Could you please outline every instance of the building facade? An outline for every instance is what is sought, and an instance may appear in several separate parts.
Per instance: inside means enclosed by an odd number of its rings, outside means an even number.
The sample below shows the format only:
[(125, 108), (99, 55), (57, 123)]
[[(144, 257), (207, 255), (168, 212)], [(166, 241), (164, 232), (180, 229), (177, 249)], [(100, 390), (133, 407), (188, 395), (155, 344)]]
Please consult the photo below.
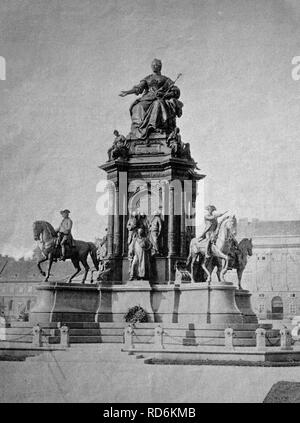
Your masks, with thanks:
[[(15, 320), (27, 320), (28, 313), (35, 303), (36, 299), (35, 287), (42, 282), (43, 278), (39, 273), (37, 266), (36, 259), (32, 260), (15, 260), (10, 257), (0, 255), (0, 312), (3, 313), (8, 321)], [(55, 274), (55, 279), (64, 280), (68, 274), (72, 274), (73, 268), (70, 263), (55, 263), (52, 273)]]
[[(253, 246), (253, 256), (248, 258), (248, 263), (243, 275), (242, 284), (243, 288), (248, 289), (252, 294), (252, 301), (253, 309), (260, 319), (288, 319), (292, 318), (296, 315), (300, 315), (300, 283), (299, 279), (300, 263), (300, 221), (265, 221), (241, 219), (238, 224), (238, 240), (245, 238), (252, 238)], [(231, 279), (228, 275), (227, 279), (236, 281), (236, 275), (231, 270)]]

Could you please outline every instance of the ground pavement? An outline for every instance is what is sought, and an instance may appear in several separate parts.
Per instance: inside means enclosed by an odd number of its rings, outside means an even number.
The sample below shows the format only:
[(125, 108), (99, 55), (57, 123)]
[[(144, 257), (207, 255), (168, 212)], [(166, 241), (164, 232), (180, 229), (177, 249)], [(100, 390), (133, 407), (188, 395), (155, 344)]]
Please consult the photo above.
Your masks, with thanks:
[(11, 362), (0, 361), (0, 402), (99, 402), (103, 403), (118, 402), (172, 402), (176, 403), (185, 402), (262, 402), (274, 383), (282, 380), (300, 382), (300, 367), (255, 367), (233, 366), (159, 365), (145, 365), (142, 360), (121, 351), (121, 344), (73, 345), (68, 351), (48, 352), (36, 357), (31, 357), (22, 362)]

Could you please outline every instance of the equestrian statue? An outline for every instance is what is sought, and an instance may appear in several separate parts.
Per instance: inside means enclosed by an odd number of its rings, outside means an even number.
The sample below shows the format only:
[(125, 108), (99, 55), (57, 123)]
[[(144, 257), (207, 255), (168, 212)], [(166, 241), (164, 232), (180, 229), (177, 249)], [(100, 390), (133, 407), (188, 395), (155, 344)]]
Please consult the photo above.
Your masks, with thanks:
[[(238, 284), (238, 288), (242, 290), (241, 280), (242, 282), (242, 276), (248, 260), (248, 256), (251, 257), (253, 253), (253, 248), (252, 239), (244, 238), (237, 244), (233, 246), (232, 250), (229, 253), (229, 257), (228, 270), (232, 270), (235, 269), (237, 273)], [(218, 268), (216, 272), (219, 282), (221, 281), (220, 277), (220, 273), (222, 269), (222, 260), (217, 257), (213, 257), (211, 261), (208, 263), (207, 268), (211, 274), (215, 267)]]
[[(71, 234), (72, 222), (69, 216), (70, 211), (66, 209), (60, 212), (64, 218), (56, 231), (49, 222), (43, 221), (35, 221), (33, 224), (33, 234), (34, 240), (41, 242), (41, 250), (44, 257), (37, 264), (40, 273), (45, 277), (44, 282), (47, 282), (49, 278), (52, 265), (54, 261), (70, 259), (76, 270), (68, 279), (68, 283), (71, 283), (72, 279), (81, 271), (80, 263), (82, 264), (85, 270), (81, 283), (85, 283), (90, 268), (87, 262), (88, 254), (90, 256), (97, 271), (99, 270), (99, 265), (97, 255), (97, 248), (95, 244), (91, 242), (87, 242), (79, 240), (74, 240)], [(48, 260), (49, 262), (47, 272), (43, 271), (40, 264)]]
[[(186, 264), (187, 266), (191, 265), (191, 270), (192, 280), (195, 281), (195, 274), (194, 265), (198, 261), (207, 276), (207, 282), (211, 282), (211, 275), (214, 268), (208, 267), (211, 260), (215, 257), (221, 260), (222, 265), (219, 274), (221, 283), (226, 283), (224, 276), (228, 269), (229, 258), (229, 254), (233, 247), (237, 242), (235, 238), (237, 227), (237, 222), (235, 216), (229, 216), (223, 217), (226, 213), (216, 213), (216, 207), (211, 205), (206, 208), (207, 212), (204, 219), (205, 221), (205, 229), (198, 239), (197, 236), (190, 241), (189, 255)], [(223, 219), (218, 220), (221, 216)]]

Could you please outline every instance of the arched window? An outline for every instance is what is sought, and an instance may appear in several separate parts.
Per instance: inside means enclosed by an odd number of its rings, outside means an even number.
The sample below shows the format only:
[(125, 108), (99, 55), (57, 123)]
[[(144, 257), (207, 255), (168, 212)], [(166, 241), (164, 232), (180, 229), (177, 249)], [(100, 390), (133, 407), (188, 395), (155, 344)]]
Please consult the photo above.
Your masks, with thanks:
[(272, 311), (272, 318), (275, 319), (283, 319), (283, 302), (281, 297), (279, 296), (274, 296), (271, 303)]

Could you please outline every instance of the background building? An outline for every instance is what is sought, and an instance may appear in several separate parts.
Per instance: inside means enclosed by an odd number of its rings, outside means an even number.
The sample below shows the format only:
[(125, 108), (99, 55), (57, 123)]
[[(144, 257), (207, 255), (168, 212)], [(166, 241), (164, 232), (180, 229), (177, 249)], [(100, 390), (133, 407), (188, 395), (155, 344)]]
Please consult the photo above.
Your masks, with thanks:
[[(0, 255), (0, 312), (4, 312), (4, 314), (8, 320), (24, 319), (36, 301), (35, 286), (42, 282), (43, 278), (37, 269), (36, 258), (32, 260), (27, 260), (21, 259), (17, 261), (10, 257)], [(52, 272), (55, 276), (55, 279), (64, 280), (72, 271), (73, 267), (71, 263), (55, 263)], [(44, 263), (44, 268), (48, 265)]]
[[(245, 238), (252, 238), (253, 244), (253, 256), (249, 258), (248, 263), (243, 276), (242, 286), (252, 292), (252, 302), (254, 310), (258, 315), (260, 319), (274, 319), (291, 318), (295, 315), (300, 315), (300, 282), (299, 278), (300, 264), (300, 221), (265, 221), (241, 219), (238, 224), (238, 240)], [(237, 280), (233, 270), (227, 280)]]

